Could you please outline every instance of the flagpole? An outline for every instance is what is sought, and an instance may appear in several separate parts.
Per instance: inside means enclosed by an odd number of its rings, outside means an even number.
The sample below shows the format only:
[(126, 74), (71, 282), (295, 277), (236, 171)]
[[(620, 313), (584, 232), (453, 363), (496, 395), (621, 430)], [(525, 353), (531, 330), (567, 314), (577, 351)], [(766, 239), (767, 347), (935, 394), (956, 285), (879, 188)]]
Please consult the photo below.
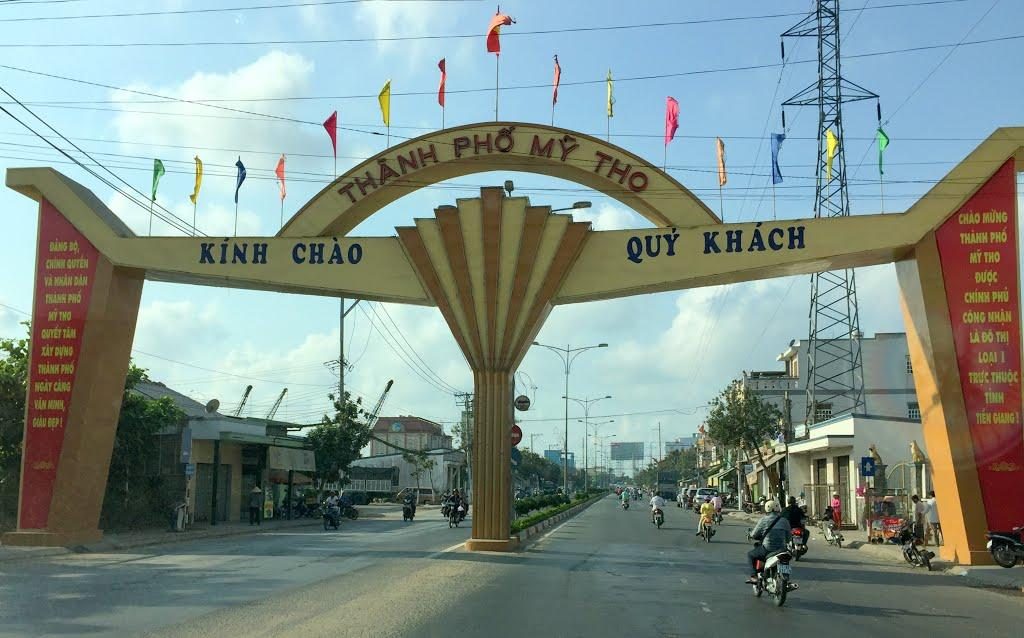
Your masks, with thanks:
[(610, 142), (610, 121), (611, 117), (606, 115), (606, 141)]
[(197, 200), (193, 207), (193, 217), (192, 232), (193, 236), (196, 236), (197, 230), (196, 224), (197, 218)]
[(237, 232), (238, 210), (238, 203), (236, 199), (235, 204), (234, 229), (234, 231), (233, 235), (237, 237)]
[(553, 100), (551, 111), (551, 125), (554, 126), (555, 109), (555, 105)]
[(442, 106), (442, 124), (441, 129), (444, 130), (445, 126), (445, 108), (446, 107)]
[(283, 208), (284, 200), (282, 197), (281, 201), (280, 218), (280, 227), (283, 228)]
[(387, 131), (386, 136), (386, 148), (390, 148), (390, 125), (389, 122), (386, 128)]
[(150, 207), (149, 226), (149, 236), (152, 236), (152, 226), (153, 216), (154, 200), (151, 199)]
[(884, 215), (884, 185), (883, 187), (884, 178), (881, 173), (879, 177), (880, 197), (880, 213)]
[(719, 187), (720, 209), (721, 219), (724, 223), (725, 217), (724, 204), (723, 195), (723, 191), (721, 183)]
[(664, 146), (663, 165), (663, 171), (667, 171), (667, 149), (668, 145), (666, 142)]
[(499, 117), (498, 115), (499, 111), (499, 78), (500, 58), (500, 54), (496, 53), (495, 55), (496, 65), (496, 70), (495, 101), (495, 121), (498, 121)]

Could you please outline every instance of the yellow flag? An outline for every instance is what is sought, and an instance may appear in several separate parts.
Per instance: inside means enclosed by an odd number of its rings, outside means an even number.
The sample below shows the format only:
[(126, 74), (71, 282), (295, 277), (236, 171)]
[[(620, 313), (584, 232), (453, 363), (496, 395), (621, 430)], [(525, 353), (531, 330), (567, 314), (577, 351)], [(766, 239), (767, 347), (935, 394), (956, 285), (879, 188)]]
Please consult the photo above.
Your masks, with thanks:
[(388, 80), (384, 86), (378, 97), (384, 126), (390, 126), (390, 99), (391, 93), (390, 80)]
[(613, 92), (613, 81), (611, 72), (609, 68), (607, 75), (607, 115), (610, 119), (614, 115), (613, 108), (615, 102)]
[(833, 133), (831, 129), (828, 129), (826, 133), (826, 152), (827, 174), (827, 180), (832, 180), (832, 166), (838, 144), (838, 140)]
[(203, 174), (203, 165), (201, 159), (197, 156), (195, 156), (195, 180), (194, 191), (192, 195), (190, 195), (190, 199), (194, 205), (196, 205), (201, 186)]

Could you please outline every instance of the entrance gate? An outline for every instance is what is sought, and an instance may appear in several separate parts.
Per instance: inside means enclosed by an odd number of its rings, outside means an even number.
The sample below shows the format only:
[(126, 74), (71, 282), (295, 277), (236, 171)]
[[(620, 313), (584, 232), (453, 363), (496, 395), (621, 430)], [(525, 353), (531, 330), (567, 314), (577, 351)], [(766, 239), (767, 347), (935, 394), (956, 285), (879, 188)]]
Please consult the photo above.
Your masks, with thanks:
[[(945, 539), (944, 557), (970, 563), (986, 560), (984, 529), (1006, 527), (1024, 521), (1024, 500), (1017, 497), (1024, 471), (1021, 413), (1019, 285), (1017, 261), (1016, 162), (1024, 157), (1024, 128), (999, 129), (905, 213), (723, 225), (701, 201), (667, 174), (625, 150), (584, 134), (535, 124), (485, 123), (444, 130), (405, 142), (358, 165), (315, 196), (273, 237), (137, 237), (87, 189), (49, 168), (9, 169), (6, 185), (39, 202), (39, 238), (18, 530), (3, 537), (7, 544), (60, 545), (95, 541), (102, 535), (97, 526), (143, 282), (151, 280), (344, 297), (437, 306), (475, 374), (474, 513), (470, 550), (508, 550), (516, 545), (509, 537), (510, 462), (513, 373), (554, 305), (895, 262), (926, 443), (935, 478)], [(380, 208), (417, 188), (462, 175), (503, 169), (537, 173), (570, 180), (614, 198), (652, 222), (654, 228), (598, 232), (578, 221), (492, 187), (397, 230), (397, 237), (348, 237), (349, 232)]]

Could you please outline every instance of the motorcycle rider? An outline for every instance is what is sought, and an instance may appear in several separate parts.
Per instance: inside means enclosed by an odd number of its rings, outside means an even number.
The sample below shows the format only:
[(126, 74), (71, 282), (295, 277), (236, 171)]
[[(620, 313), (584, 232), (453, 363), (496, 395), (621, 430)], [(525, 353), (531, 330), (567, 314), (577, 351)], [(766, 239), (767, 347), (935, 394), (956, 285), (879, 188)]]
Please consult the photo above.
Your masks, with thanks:
[(712, 505), (714, 506), (716, 517), (721, 518), (724, 503), (722, 498), (720, 494), (716, 493), (711, 500)]
[(783, 513), (789, 522), (791, 529), (800, 529), (803, 536), (805, 535), (804, 542), (806, 542), (807, 529), (805, 524), (806, 514), (803, 509), (799, 506), (796, 498), (791, 495), (788, 499), (788, 505)]
[(771, 553), (784, 550), (791, 531), (789, 521), (781, 512), (781, 508), (777, 501), (767, 501), (764, 506), (765, 515), (757, 524), (749, 536), (754, 540), (759, 542), (748, 554), (751, 566), (751, 576), (746, 582), (750, 584), (757, 584), (757, 561), (764, 561)]
[(627, 490), (623, 490), (621, 494), (621, 502), (623, 506), (627, 505), (630, 499), (630, 496), (628, 491)]
[(701, 528), (703, 524), (713, 525), (715, 509), (710, 496), (706, 496), (704, 502), (700, 507), (700, 515), (698, 521), (698, 526), (696, 535), (699, 536), (701, 532)]
[(655, 511), (660, 510), (664, 513), (665, 504), (666, 504), (665, 500), (659, 493), (655, 492), (650, 501), (651, 509), (651, 521), (653, 525), (655, 522)]

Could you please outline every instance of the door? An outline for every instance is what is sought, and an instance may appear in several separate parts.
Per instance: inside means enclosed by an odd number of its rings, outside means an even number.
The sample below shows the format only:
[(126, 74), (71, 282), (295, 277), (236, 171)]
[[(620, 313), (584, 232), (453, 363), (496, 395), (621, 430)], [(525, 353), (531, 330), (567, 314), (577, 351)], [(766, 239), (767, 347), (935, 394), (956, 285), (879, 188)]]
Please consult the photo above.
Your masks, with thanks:
[(850, 460), (850, 456), (838, 456), (835, 460), (837, 466), (836, 470), (838, 489), (842, 510), (842, 522), (845, 524), (852, 523), (855, 519), (850, 500), (850, 491), (849, 478)]
[[(196, 487), (196, 501), (195, 520), (209, 522), (212, 504), (213, 472), (213, 464), (207, 463), (197, 463), (195, 479)], [(222, 464), (218, 473), (217, 508), (218, 522), (227, 520), (229, 506), (231, 474), (231, 466)]]
[(830, 495), (828, 491), (827, 466), (827, 459), (817, 459), (815, 462), (813, 500), (811, 513), (815, 516), (820, 516), (824, 511), (830, 500)]

